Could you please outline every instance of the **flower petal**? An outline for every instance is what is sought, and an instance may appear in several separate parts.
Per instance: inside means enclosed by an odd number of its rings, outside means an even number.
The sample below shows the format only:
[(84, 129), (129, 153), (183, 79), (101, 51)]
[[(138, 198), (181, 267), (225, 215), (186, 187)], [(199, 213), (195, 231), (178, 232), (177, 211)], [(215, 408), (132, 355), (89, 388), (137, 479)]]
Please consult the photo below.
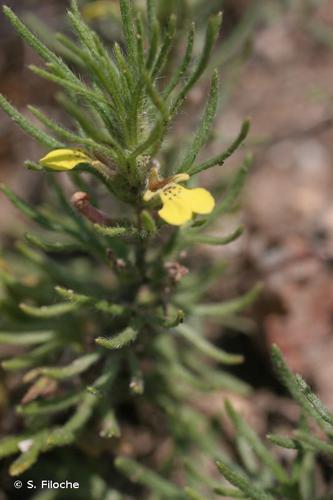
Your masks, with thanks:
[(161, 218), (171, 225), (175, 225), (179, 226), (189, 221), (192, 217), (192, 211), (186, 202), (184, 203), (183, 199), (177, 196), (170, 198), (166, 197), (162, 192), (161, 197), (163, 204), (163, 208), (159, 210), (159, 214)]
[(177, 183), (184, 182), (190, 179), (190, 176), (188, 174), (184, 173), (180, 173), (175, 175), (170, 179), (170, 183)]
[(40, 164), (47, 168), (59, 171), (70, 170), (74, 168), (78, 165), (82, 163), (90, 163), (91, 159), (83, 152), (79, 150), (69, 149), (57, 149), (51, 151), (44, 157), (39, 161)]
[(143, 196), (143, 200), (147, 202), (149, 201), (158, 194), (160, 193), (156, 192), (155, 192), (148, 189), (149, 190), (146, 190)]
[(186, 192), (182, 192), (182, 198), (187, 202), (189, 207), (194, 213), (201, 214), (208, 214), (212, 212), (215, 206), (215, 201), (212, 195), (206, 189), (202, 188), (188, 189), (184, 188), (182, 189)]

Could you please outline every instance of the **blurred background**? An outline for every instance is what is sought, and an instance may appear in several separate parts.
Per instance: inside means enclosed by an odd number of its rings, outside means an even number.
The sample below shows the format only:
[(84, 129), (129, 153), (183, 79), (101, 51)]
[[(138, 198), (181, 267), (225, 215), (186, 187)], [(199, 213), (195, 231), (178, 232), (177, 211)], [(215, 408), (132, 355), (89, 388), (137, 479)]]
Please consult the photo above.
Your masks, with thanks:
[[(247, 362), (236, 373), (258, 389), (251, 401), (238, 397), (237, 402), (262, 431), (268, 416), (279, 411), (293, 419), (293, 404), (284, 398), (272, 374), (269, 357), (269, 345), (273, 342), (279, 344), (293, 369), (304, 374), (326, 404), (333, 409), (333, 216), (333, 2), (329, 0), (230, 0), (208, 1), (196, 0), (168, 1), (160, 0), (160, 15), (165, 17), (174, 9), (181, 11), (183, 22), (192, 16), (203, 29), (210, 13), (224, 10), (224, 23), (212, 66), (220, 67), (222, 96), (214, 136), (205, 155), (209, 156), (222, 150), (236, 136), (243, 118), (249, 117), (253, 126), (245, 147), (223, 168), (203, 176), (203, 184), (225, 182), (246, 152), (254, 152), (254, 164), (243, 195), (241, 213), (246, 229), (244, 236), (225, 250), (201, 248), (197, 251), (202, 259), (218, 259), (226, 256), (231, 263), (226, 277), (212, 293), (214, 299), (231, 298), (260, 280), (264, 285), (264, 292), (249, 315), (233, 323), (211, 326), (221, 337), (221, 347), (245, 353)], [(26, 107), (29, 102), (59, 120), (65, 120), (55, 101), (56, 87), (36, 77), (28, 70), (27, 65), (39, 62), (37, 57), (26, 47), (1, 14), (0, 21), (0, 91), (24, 113), (31, 117)], [(43, 200), (43, 176), (21, 168), (25, 159), (37, 160), (43, 151), (0, 111), (0, 182), (8, 183), (12, 189), (35, 204)], [(65, 18), (66, 0), (11, 0), (6, 2), (31, 26), (43, 34), (44, 22), (51, 30), (68, 32)], [(118, 14), (118, 2), (111, 0), (104, 2), (80, 2), (85, 15), (107, 42), (119, 37), (116, 20)], [(1, 195), (0, 200), (1, 245), (9, 247), (16, 236), (24, 232), (26, 223)], [(179, 137), (189, 124), (195, 126), (196, 118), (207, 93), (208, 80), (202, 79), (201, 87), (192, 93), (185, 112), (178, 120), (173, 133)], [(228, 231), (226, 219), (216, 230), (218, 234)]]

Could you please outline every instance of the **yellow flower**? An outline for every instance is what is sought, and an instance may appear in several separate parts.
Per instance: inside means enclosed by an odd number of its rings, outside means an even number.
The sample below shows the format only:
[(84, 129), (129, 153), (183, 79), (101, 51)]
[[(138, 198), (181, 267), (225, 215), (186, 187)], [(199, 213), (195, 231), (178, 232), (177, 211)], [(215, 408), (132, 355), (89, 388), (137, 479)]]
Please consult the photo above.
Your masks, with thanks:
[(50, 152), (38, 162), (41, 164), (41, 165), (50, 169), (60, 171), (70, 170), (82, 163), (91, 163), (91, 159), (83, 152), (79, 150), (71, 149), (55, 149)]
[(90, 21), (100, 18), (104, 18), (113, 13), (114, 15), (115, 8), (110, 2), (110, 0), (97, 0), (87, 4), (83, 6), (82, 10), (82, 14), (85, 20)]
[(202, 188), (188, 189), (177, 184), (189, 180), (189, 174), (181, 173), (167, 179), (159, 179), (156, 169), (153, 169), (149, 182), (148, 190), (145, 192), (143, 197), (144, 201), (149, 201), (156, 196), (160, 196), (163, 206), (158, 212), (161, 218), (171, 225), (179, 226), (187, 222), (192, 219), (193, 214), (210, 214), (214, 208), (215, 204), (214, 198), (207, 190)]

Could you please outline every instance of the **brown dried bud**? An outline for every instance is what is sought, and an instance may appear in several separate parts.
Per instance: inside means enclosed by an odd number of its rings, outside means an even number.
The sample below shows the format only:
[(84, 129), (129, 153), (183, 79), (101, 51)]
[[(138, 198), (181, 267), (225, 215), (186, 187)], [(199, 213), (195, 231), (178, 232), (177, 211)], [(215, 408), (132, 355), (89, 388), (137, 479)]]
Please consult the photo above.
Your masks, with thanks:
[(126, 268), (127, 266), (127, 264), (125, 260), (120, 258), (117, 258), (112, 250), (113, 249), (108, 249), (107, 252), (107, 256), (113, 264), (116, 270), (122, 270)]
[(117, 258), (115, 263), (118, 270), (119, 269), (123, 269), (127, 267), (125, 260), (120, 258)]
[(82, 192), (76, 192), (72, 197), (71, 201), (74, 206), (81, 214), (87, 218), (90, 222), (102, 225), (108, 225), (112, 224), (112, 220), (105, 214), (101, 211), (94, 207), (90, 202), (90, 198), (88, 193)]
[(41, 377), (30, 387), (21, 400), (21, 404), (26, 404), (32, 401), (41, 396), (47, 396), (54, 393), (58, 387), (58, 383), (54, 380), (50, 379), (46, 377)]
[(173, 283), (175, 283), (179, 282), (182, 278), (188, 274), (189, 270), (178, 262), (176, 261), (172, 261), (174, 262), (166, 262), (164, 266), (167, 271), (168, 275)]

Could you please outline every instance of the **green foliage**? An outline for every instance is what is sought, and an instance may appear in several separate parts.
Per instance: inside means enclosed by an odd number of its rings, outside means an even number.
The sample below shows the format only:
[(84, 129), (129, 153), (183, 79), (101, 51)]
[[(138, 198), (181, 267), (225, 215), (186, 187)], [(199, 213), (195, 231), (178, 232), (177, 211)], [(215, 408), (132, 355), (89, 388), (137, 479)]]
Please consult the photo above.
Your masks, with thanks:
[[(233, 315), (251, 304), (258, 292), (257, 288), (240, 298), (224, 304), (199, 304), (209, 287), (220, 275), (214, 271), (203, 288), (200, 264), (185, 278), (188, 269), (181, 262), (181, 253), (196, 244), (225, 245), (241, 235), (241, 227), (221, 238), (205, 234), (205, 228), (212, 225), (217, 215), (232, 211), (249, 164), (248, 159), (234, 179), (222, 204), (207, 219), (192, 221), (180, 228), (168, 227), (157, 216), (158, 202), (144, 203), (143, 196), (159, 159), (163, 176), (187, 171), (191, 176), (225, 161), (245, 140), (249, 127), (246, 121), (234, 143), (217, 157), (200, 164), (196, 159), (209, 140), (218, 104), (218, 74), (214, 72), (206, 106), (191, 144), (185, 152), (179, 147), (180, 164), (170, 166), (163, 163), (167, 139), (172, 133), (171, 126), (191, 91), (206, 70), (220, 29), (221, 15), (213, 16), (209, 21), (200, 56), (192, 61), (194, 26), (190, 26), (183, 60), (172, 71), (177, 31), (174, 15), (162, 26), (154, 16), (155, 2), (147, 1), (147, 19), (137, 12), (129, 0), (120, 0), (123, 40), (110, 49), (84, 21), (74, 0), (67, 15), (76, 39), (60, 35), (49, 44), (59, 49), (59, 55), (30, 30), (7, 6), (4, 13), (26, 43), (32, 47), (45, 63), (43, 68), (32, 66), (31, 70), (39, 76), (60, 86), (62, 91), (57, 100), (72, 123), (67, 129), (32, 106), (28, 109), (40, 123), (39, 129), (1, 95), (0, 106), (25, 131), (46, 148), (79, 148), (89, 159), (68, 173), (73, 188), (81, 190), (69, 202), (67, 192), (56, 179), (57, 173), (48, 171), (39, 163), (27, 161), (25, 166), (45, 176), (48, 186), (47, 201), (34, 208), (4, 185), (1, 189), (19, 211), (39, 229), (30, 229), (0, 274), (5, 293), (0, 303), (0, 343), (22, 347), (18, 354), (1, 362), (4, 370), (17, 373), (26, 387), (14, 394), (17, 418), (22, 420), (23, 434), (0, 440), (0, 456), (18, 455), (10, 467), (10, 475), (21, 475), (36, 464), (42, 454), (63, 446), (79, 448), (86, 433), (92, 441), (86, 446), (98, 449), (102, 440), (122, 441), (122, 408), (127, 407), (135, 416), (146, 404), (154, 409), (143, 425), (153, 427), (151, 419), (156, 411), (170, 430), (172, 450), (165, 464), (164, 479), (144, 465), (120, 456), (114, 462), (124, 476), (139, 479), (160, 498), (185, 498), (185, 492), (169, 480), (179, 454), (190, 454), (193, 444), (218, 453), (214, 424), (191, 405), (188, 394), (224, 388), (246, 393), (249, 387), (213, 364), (241, 364), (243, 357), (225, 352), (204, 337), (205, 331), (198, 318)], [(100, 208), (100, 199), (109, 199), (108, 211), (112, 205), (112, 218)], [(98, 481), (108, 481), (108, 474), (98, 472)], [(111, 491), (121, 499), (125, 490)], [(192, 290), (202, 291), (189, 297)], [(36, 466), (30, 470), (38, 474)]]
[(234, 486), (234, 490), (219, 486), (214, 486), (214, 491), (218, 496), (225, 497), (260, 499), (285, 499), (306, 500), (312, 498), (317, 492), (317, 471), (315, 466), (316, 460), (321, 455), (331, 456), (333, 452), (333, 424), (332, 415), (299, 375), (293, 375), (277, 346), (272, 347), (272, 359), (277, 375), (300, 408), (299, 426), (290, 437), (273, 434), (266, 435), (266, 439), (275, 445), (293, 451), (286, 466), (282, 466), (277, 459), (276, 450), (271, 450), (266, 443), (262, 440), (233, 407), (229, 401), (225, 402), (226, 412), (234, 426), (236, 443), (238, 444), (238, 451), (242, 464), (242, 468), (219, 458), (216, 463), (219, 470), (226, 480)]
[[(289, 437), (269, 433), (264, 440), (258, 435), (229, 401), (225, 399), (225, 412), (234, 429), (233, 443), (235, 456), (238, 460), (233, 461), (220, 450), (210, 451), (206, 448), (206, 455), (210, 455), (213, 463), (215, 457), (216, 467), (228, 483), (222, 484), (214, 478), (209, 477), (209, 472), (201, 470), (196, 460), (184, 458), (188, 485), (182, 490), (172, 492), (173, 485), (166, 482), (159, 476), (135, 462), (122, 458), (117, 459), (117, 465), (134, 481), (146, 485), (157, 498), (172, 498), (202, 500), (208, 498), (240, 498), (258, 500), (308, 500), (319, 497), (318, 481), (319, 467), (319, 457), (327, 457), (331, 460), (333, 452), (332, 415), (299, 375), (293, 375), (277, 346), (272, 347), (272, 361), (277, 374), (300, 408), (299, 425)], [(292, 451), (283, 462), (277, 448), (272, 448), (270, 444)], [(321, 500), (331, 500), (330, 489), (320, 495)]]

